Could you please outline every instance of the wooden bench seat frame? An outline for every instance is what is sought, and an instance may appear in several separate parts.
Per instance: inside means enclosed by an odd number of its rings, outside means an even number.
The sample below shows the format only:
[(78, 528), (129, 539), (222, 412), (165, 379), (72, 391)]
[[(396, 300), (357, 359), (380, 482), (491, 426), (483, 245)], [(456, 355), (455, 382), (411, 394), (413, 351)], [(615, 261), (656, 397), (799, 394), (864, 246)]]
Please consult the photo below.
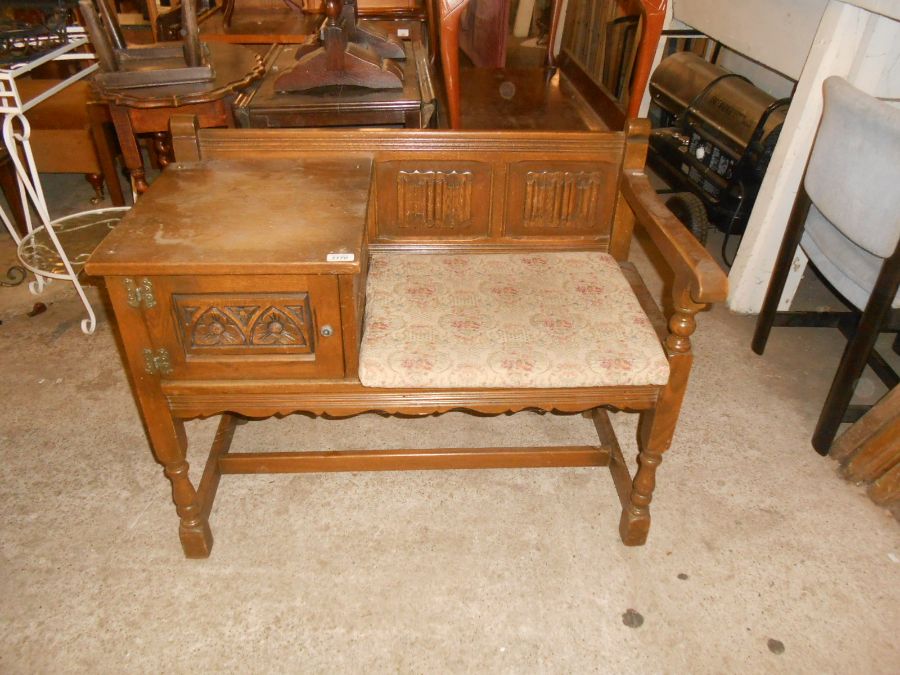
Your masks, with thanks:
[[(171, 483), (185, 556), (208, 557), (212, 544), (209, 516), (221, 474), (234, 473), (592, 466), (609, 466), (622, 506), (619, 532), (626, 545), (642, 545), (647, 538), (656, 470), (672, 440), (692, 361), (690, 337), (695, 328), (695, 314), (709, 303), (725, 299), (727, 279), (708, 254), (660, 202), (643, 172), (649, 126), (643, 121), (631, 122), (626, 133), (471, 132), (259, 130), (199, 130), (190, 118), (174, 118), (172, 128), (176, 162), (212, 159), (249, 159), (254, 155), (290, 157), (359, 153), (374, 157), (376, 170), (369, 202), (369, 251), (433, 252), (607, 250), (617, 259), (653, 324), (669, 360), (670, 376), (667, 385), (545, 389), (380, 389), (363, 387), (356, 377), (354, 354), (349, 356), (343, 380), (250, 380), (210, 381), (139, 377), (147, 337), (137, 324), (119, 319), (123, 345), (154, 453)], [(573, 158), (581, 160), (599, 152), (613, 158), (615, 188), (606, 223), (589, 235), (519, 238), (504, 236), (501, 187), (510, 184), (510, 163), (494, 165), (490, 232), (479, 239), (446, 237), (406, 240), (381, 236), (387, 214), (379, 211), (378, 165), (395, 161), (438, 156), (451, 163), (487, 156), (543, 161), (554, 167)], [(441, 448), (422, 450), (289, 451), (257, 453), (232, 452), (230, 447), (236, 426), (250, 419), (301, 412), (341, 418), (368, 412), (421, 416), (456, 410), (493, 415), (530, 409), (583, 414), (594, 422), (599, 441), (598, 445), (527, 448)], [(639, 222), (674, 273), (671, 317), (665, 319), (627, 258), (634, 221)], [(221, 421), (200, 481), (195, 487), (189, 476), (184, 420), (222, 414)], [(637, 412), (640, 416), (638, 470), (631, 477), (607, 415), (607, 409)], [(127, 308), (124, 289), (106, 281), (117, 316)]]

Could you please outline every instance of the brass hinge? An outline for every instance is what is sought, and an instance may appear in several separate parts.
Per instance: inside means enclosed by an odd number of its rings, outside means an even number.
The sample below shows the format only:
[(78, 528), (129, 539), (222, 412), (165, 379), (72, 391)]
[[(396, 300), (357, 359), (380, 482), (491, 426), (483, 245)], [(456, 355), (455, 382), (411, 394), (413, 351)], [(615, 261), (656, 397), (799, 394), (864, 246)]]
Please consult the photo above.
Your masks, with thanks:
[(134, 308), (138, 308), (142, 305), (147, 309), (153, 308), (156, 304), (156, 300), (152, 283), (149, 279), (145, 277), (136, 281), (133, 278), (127, 277), (122, 280), (127, 293), (127, 299), (128, 305)]
[(170, 357), (168, 352), (165, 348), (161, 348), (155, 351), (146, 347), (143, 351), (145, 366), (145, 372), (150, 375), (157, 374), (165, 375), (172, 372)]

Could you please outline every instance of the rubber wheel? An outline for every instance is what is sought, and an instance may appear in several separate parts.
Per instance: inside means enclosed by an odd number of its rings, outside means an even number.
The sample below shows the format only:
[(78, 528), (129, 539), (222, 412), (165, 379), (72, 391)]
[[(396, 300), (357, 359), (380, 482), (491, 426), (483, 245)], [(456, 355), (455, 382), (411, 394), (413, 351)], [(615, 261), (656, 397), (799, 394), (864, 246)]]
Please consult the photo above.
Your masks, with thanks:
[(672, 212), (691, 232), (699, 242), (705, 245), (710, 225), (705, 206), (700, 198), (689, 192), (674, 193), (665, 201), (666, 205)]

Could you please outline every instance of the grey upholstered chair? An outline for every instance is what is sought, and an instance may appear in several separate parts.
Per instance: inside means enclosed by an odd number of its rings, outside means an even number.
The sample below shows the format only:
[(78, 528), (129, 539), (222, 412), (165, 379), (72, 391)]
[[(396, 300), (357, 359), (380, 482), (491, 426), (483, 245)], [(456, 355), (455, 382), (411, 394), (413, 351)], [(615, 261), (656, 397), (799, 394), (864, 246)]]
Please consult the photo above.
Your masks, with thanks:
[[(900, 109), (861, 92), (844, 80), (833, 76), (824, 82), (824, 112), (798, 196), (781, 246), (753, 340), (753, 351), (762, 355), (772, 326), (830, 326), (840, 328), (849, 340), (813, 436), (813, 445), (822, 455), (827, 453), (842, 421), (854, 421), (866, 407), (849, 405), (857, 382), (867, 362), (890, 389), (898, 384), (897, 375), (873, 349), (879, 332), (900, 330), (900, 247)], [(856, 312), (776, 312), (798, 244), (821, 275)], [(897, 352), (900, 339), (894, 339), (893, 348)]]

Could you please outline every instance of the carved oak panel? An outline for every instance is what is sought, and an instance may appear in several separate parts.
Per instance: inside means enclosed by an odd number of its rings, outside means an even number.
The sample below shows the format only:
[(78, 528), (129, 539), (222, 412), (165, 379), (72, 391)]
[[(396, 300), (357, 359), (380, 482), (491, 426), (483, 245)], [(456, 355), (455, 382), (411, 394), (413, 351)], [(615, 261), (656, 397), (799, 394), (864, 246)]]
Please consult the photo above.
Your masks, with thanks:
[(452, 171), (413, 170), (397, 172), (397, 209), (396, 220), (400, 228), (424, 227), (430, 229), (437, 227), (443, 227), (453, 229), (465, 228), (472, 219), (471, 197), (472, 189), (472, 171)]
[(507, 215), (504, 234), (512, 237), (535, 236), (566, 236), (579, 235), (600, 237), (609, 235), (614, 208), (617, 166), (607, 163), (565, 162), (529, 162), (511, 163), (509, 173)]
[(471, 161), (445, 162), (422, 161), (389, 161), (378, 164), (377, 240), (420, 239), (436, 238), (448, 239), (470, 239), (487, 237), (489, 232), (491, 185), (491, 165)]
[(209, 294), (173, 295), (173, 304), (182, 344), (186, 355), (223, 354), (309, 354), (313, 352), (312, 321), (308, 293), (302, 292), (288, 295), (262, 294), (246, 297), (222, 294)]
[(302, 275), (265, 274), (255, 275), (225, 273), (220, 275), (183, 275), (155, 276), (151, 279), (157, 301), (153, 308), (141, 310), (153, 349), (165, 349), (170, 357), (171, 372), (166, 377), (172, 380), (249, 379), (280, 379), (341, 377), (344, 373), (342, 306), (338, 280), (344, 276), (329, 273)]

